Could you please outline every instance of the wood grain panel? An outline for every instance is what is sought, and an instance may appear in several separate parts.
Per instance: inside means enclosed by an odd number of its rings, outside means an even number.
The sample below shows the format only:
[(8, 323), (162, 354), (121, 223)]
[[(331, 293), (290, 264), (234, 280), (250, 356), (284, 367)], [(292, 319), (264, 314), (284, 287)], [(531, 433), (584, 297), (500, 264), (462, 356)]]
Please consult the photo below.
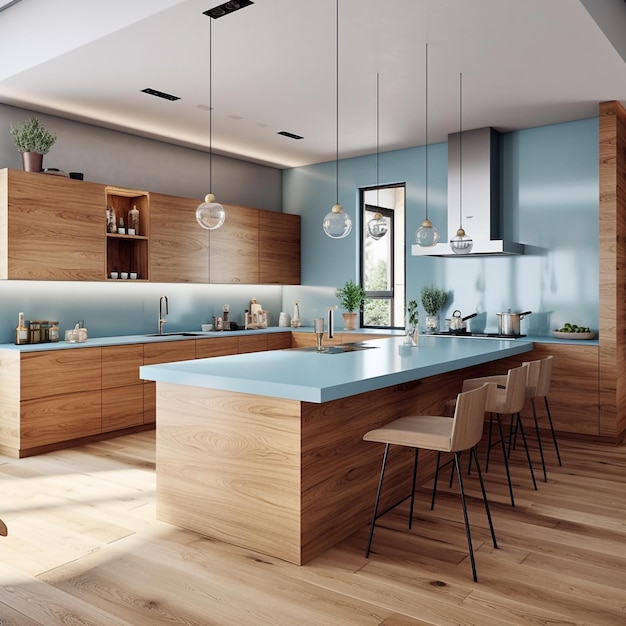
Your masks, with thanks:
[(151, 193), (151, 226), (150, 241), (151, 281), (180, 283), (178, 282), (209, 283), (209, 231), (199, 226), (195, 217), (196, 209), (202, 201), (160, 194)]
[(81, 393), (72, 393), (53, 396), (22, 402), (21, 409), (21, 435), (20, 454), (27, 449), (101, 433), (101, 390), (91, 391), (86, 390)]
[(139, 377), (139, 369), (143, 364), (143, 344), (131, 344), (133, 345), (109, 346), (102, 347), (102, 388), (105, 389), (140, 384), (143, 382)]
[(20, 384), (20, 353), (13, 350), (0, 350), (0, 452), (13, 456), (19, 448), (20, 426), (20, 398), (19, 394)]
[(153, 381), (145, 381), (143, 387), (143, 424), (154, 424), (156, 421), (156, 383)]
[(300, 559), (300, 434), (299, 402), (157, 383), (157, 515), (159, 519), (212, 537), (230, 541), (236, 536), (238, 544), (297, 563)]
[(196, 346), (196, 350), (195, 354), (197, 359), (214, 357), (219, 356), (225, 356), (238, 353), (238, 340), (237, 336), (227, 336), (229, 337), (224, 337), (205, 339), (197, 339), (195, 342)]
[(83, 280), (100, 281), (105, 279), (105, 225), (106, 219), (103, 185), (56, 176), (47, 176), (36, 173), (8, 170), (8, 187), (0, 200), (0, 212), (4, 212), (7, 225), (7, 245), (5, 249), (8, 271), (1, 278), (44, 280)]
[(618, 101), (600, 103), (599, 112), (599, 178), (600, 191), (599, 206), (600, 304), (599, 308), (600, 328), (600, 431), (602, 435), (612, 437), (618, 440), (622, 438), (626, 429), (626, 383), (620, 375), (626, 364), (626, 342), (624, 338), (626, 331), (626, 250), (623, 244), (626, 231), (626, 110)]
[(246, 353), (266, 351), (268, 346), (267, 334), (260, 334), (258, 335), (247, 335), (238, 337), (238, 354)]
[(259, 233), (258, 228), (259, 210), (236, 205), (224, 204), (226, 212), (226, 219), (224, 223), (219, 229), (210, 232), (209, 243), (210, 270), (209, 279), (211, 283), (232, 283), (255, 284), (259, 282)]
[(266, 211), (259, 211), (259, 283), (264, 284), (299, 284), (301, 276), (300, 241), (300, 216), (291, 214)]
[(192, 340), (187, 340), (183, 341), (166, 341), (143, 344), (144, 348), (144, 365), (149, 365), (195, 359), (196, 351), (196, 341)]
[(272, 333), (267, 335), (267, 350), (274, 350), (287, 349), (291, 348), (291, 333), (287, 332), (281, 332), (277, 333)]
[(108, 432), (139, 425), (144, 423), (144, 384), (134, 384), (136, 385), (104, 389), (102, 391), (102, 432)]
[[(8, 251), (8, 188), (9, 170), (5, 168), (0, 170), (0, 251)], [(8, 254), (2, 253), (0, 256), (0, 279), (4, 279), (8, 278)]]
[(76, 393), (92, 390), (100, 390), (102, 381), (101, 347), (83, 348), (23, 353), (21, 360), (21, 374), (20, 389), (22, 401), (38, 399), (61, 394)]

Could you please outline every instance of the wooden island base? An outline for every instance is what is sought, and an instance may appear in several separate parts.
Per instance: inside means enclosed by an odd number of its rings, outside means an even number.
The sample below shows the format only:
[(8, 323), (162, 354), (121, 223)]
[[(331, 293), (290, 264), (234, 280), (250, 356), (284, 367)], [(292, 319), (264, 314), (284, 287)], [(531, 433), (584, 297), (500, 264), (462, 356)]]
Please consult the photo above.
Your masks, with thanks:
[[(442, 413), (444, 402), (458, 393), (465, 378), (489, 374), (492, 364), (485, 364), (320, 404), (166, 383), (157, 381), (157, 517), (162, 521), (300, 565), (305, 563), (369, 523), (382, 459), (383, 446), (361, 441), (365, 432), (409, 413)], [(393, 460), (386, 475), (382, 506), (388, 506), (409, 493), (413, 454), (408, 448), (392, 448)], [(420, 460), (420, 481), (431, 477), (433, 456), (425, 454)]]

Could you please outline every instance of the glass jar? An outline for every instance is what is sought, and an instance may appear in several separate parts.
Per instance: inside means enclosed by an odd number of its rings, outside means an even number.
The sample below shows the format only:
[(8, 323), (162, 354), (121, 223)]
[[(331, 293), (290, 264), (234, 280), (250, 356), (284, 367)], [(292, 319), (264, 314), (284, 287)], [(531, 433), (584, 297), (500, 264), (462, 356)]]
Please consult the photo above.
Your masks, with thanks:
[(58, 342), (59, 340), (59, 322), (57, 321), (51, 321), (50, 323), (49, 334), (49, 341), (52, 342)]
[(29, 343), (36, 344), (41, 342), (41, 326), (40, 322), (36, 321), (29, 321)]

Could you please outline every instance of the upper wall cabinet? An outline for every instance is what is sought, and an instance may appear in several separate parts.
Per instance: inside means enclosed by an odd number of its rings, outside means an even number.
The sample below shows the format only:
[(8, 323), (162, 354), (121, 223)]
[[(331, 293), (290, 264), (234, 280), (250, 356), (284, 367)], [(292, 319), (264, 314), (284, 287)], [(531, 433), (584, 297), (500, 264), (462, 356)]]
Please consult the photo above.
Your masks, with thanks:
[(209, 252), (209, 274), (211, 283), (230, 283), (259, 284), (259, 211), (255, 209), (233, 205), (224, 204), (226, 219), (223, 225), (218, 229), (210, 231)]
[(65, 177), (3, 169), (0, 172), (0, 278), (22, 280), (61, 280), (102, 281), (105, 276), (105, 228), (104, 185), (74, 180)]
[(209, 283), (209, 232), (197, 223), (195, 213), (200, 201), (191, 199), (159, 194), (151, 193), (150, 260), (150, 277), (153, 282), (178, 282)]
[(300, 215), (263, 211), (259, 211), (259, 283), (264, 284), (299, 284), (301, 279), (300, 234)]

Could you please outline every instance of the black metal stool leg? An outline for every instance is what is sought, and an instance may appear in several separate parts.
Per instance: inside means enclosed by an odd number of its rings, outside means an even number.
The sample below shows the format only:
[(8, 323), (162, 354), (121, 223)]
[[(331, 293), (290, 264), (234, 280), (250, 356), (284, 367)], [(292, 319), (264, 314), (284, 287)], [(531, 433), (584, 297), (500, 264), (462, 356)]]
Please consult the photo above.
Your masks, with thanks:
[(459, 452), (454, 452), (454, 460), (457, 476), (459, 483), (459, 488), (461, 501), (463, 512), (467, 540), (472, 572), (474, 582), (477, 582), (477, 576), (473, 549), (470, 529), (466, 503), (460, 461)]
[(536, 434), (542, 467), (544, 479), (544, 482), (547, 482), (547, 474), (545, 461), (542, 444), (540, 432), (534, 399), (535, 398), (531, 398), (531, 404), (533, 412), (533, 416), (535, 425)]
[(417, 474), (418, 462), (419, 448), (415, 448), (414, 464), (411, 495), (410, 505), (409, 524), (408, 526), (410, 530), (412, 527), (414, 504), (416, 485)]
[(494, 548), (498, 548), (494, 527), (492, 521), (491, 515), (483, 479), (481, 470), (479, 465), (476, 447), (475, 447), (470, 450), (470, 456), (473, 455), (476, 466), (478, 476), (482, 494), (484, 504), (489, 525), (493, 544)]
[(436, 491), (440, 466), (441, 452), (437, 452), (437, 458), (434, 478), (433, 485), (431, 501), (431, 510), (433, 510), (435, 503)]
[(512, 507), (515, 506), (512, 483), (510, 473), (507, 451), (504, 439), (503, 431), (501, 422), (500, 415), (496, 414), (497, 425), (499, 430), (500, 441), (502, 450), (506, 474), (507, 478), (510, 497)]
[(492, 430), (493, 418), (493, 414), (494, 413), (490, 412), (489, 426), (488, 433), (488, 444), (486, 460), (486, 464), (485, 471), (488, 472), (490, 456), (490, 452), (492, 445)]
[(532, 462), (530, 455), (524, 430), (520, 415), (521, 414), (517, 413), (517, 423), (524, 445), (526, 453), (527, 460), (533, 484), (534, 489), (537, 490), (537, 484), (535, 478)]
[(557, 456), (559, 466), (562, 466), (562, 463), (558, 445), (556, 435), (553, 424), (549, 407), (548, 400), (547, 396), (544, 396), (544, 400), (547, 414), (551, 430), (553, 440), (555, 449)]
[(381, 493), (384, 475), (388, 454), (390, 444), (386, 444), (383, 456), (379, 481), (375, 502), (374, 512), (373, 514), (365, 556), (368, 558), (370, 553), (371, 544), (372, 542), (375, 524), (377, 518), (379, 502)]

